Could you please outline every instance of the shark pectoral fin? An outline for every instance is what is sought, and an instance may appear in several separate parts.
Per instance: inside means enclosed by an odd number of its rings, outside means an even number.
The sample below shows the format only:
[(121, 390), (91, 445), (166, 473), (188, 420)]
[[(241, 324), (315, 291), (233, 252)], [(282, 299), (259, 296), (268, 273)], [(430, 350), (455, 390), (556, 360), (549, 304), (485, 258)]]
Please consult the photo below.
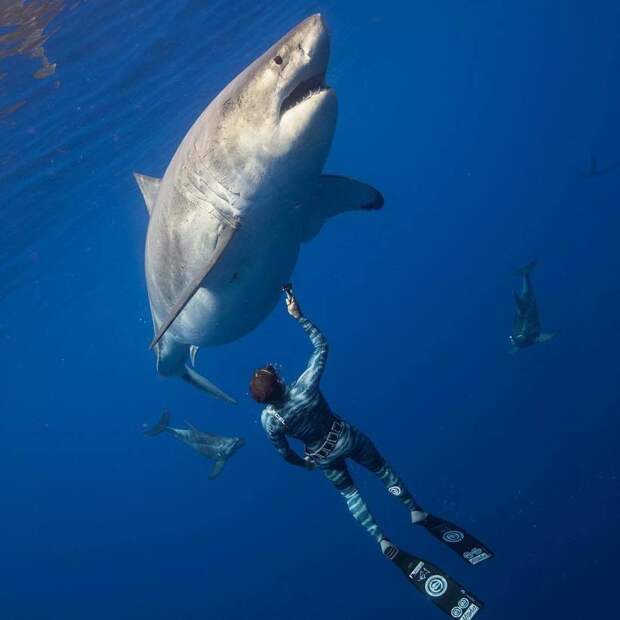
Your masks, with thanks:
[(311, 199), (310, 209), (314, 211), (308, 215), (307, 226), (303, 236), (304, 242), (312, 239), (320, 230), (325, 220), (341, 213), (354, 210), (377, 210), (383, 207), (384, 201), (382, 194), (371, 186), (347, 177), (332, 175), (321, 175)]
[(145, 201), (149, 215), (151, 214), (153, 206), (154, 206), (159, 189), (161, 180), (156, 178), (137, 173), (133, 173)]
[(237, 401), (226, 393), (197, 372), (187, 364), (184, 367), (185, 371), (182, 378), (196, 387), (214, 396), (233, 404), (237, 404)]
[(166, 332), (170, 326), (185, 307), (199, 288), (204, 280), (216, 264), (238, 229), (235, 225), (223, 223), (214, 248), (209, 258), (199, 272), (188, 284), (171, 310), (169, 316), (160, 324), (156, 334), (150, 345), (150, 349), (154, 347)]
[(214, 465), (208, 477), (209, 480), (213, 480), (219, 476), (226, 462), (225, 460), (218, 460), (216, 461), (215, 461)]
[(537, 344), (538, 343), (543, 343), (548, 341), (552, 339), (556, 336), (558, 332), (554, 332), (546, 333), (541, 333), (536, 339)]
[(196, 359), (199, 349), (199, 347), (195, 345), (190, 345), (189, 354), (191, 363), (194, 368), (196, 364)]

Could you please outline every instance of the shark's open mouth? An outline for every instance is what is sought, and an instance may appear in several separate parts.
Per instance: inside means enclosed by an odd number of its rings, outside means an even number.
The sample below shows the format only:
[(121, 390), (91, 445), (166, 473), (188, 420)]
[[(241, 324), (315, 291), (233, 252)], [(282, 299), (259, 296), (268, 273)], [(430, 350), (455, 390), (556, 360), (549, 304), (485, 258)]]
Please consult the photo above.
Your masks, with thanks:
[(301, 82), (282, 102), (280, 110), (281, 116), (283, 114), (303, 101), (322, 91), (327, 90), (329, 87), (325, 85), (325, 73), (320, 74), (312, 77)]

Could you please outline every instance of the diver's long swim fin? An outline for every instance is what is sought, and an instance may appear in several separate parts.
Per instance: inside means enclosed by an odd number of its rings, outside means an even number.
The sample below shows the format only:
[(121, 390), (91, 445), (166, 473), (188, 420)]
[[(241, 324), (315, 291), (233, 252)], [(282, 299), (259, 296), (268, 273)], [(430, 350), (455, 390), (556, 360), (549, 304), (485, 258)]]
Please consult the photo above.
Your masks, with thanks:
[(383, 553), (399, 568), (410, 582), (423, 595), (440, 609), (453, 618), (461, 618), (461, 620), (472, 620), (483, 606), (482, 602), (466, 590), (443, 571), (436, 566), (427, 561), (414, 556), (390, 544)]
[(197, 372), (187, 364), (184, 365), (184, 374), (180, 376), (186, 381), (204, 391), (216, 397), (233, 404), (237, 404), (237, 401), (207, 379)]
[(494, 553), (477, 539), (462, 528), (444, 519), (428, 514), (428, 516), (418, 524), (425, 527), (431, 535), (454, 551), (471, 565), (475, 565), (485, 560), (492, 558)]

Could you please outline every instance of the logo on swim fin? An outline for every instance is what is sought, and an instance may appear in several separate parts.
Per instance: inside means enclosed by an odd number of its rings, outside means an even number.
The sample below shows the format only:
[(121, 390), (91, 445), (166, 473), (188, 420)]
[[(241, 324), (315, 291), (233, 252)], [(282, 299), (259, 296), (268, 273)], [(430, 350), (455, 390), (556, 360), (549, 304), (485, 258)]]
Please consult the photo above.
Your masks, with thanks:
[(465, 611), (462, 617), (462, 620), (471, 620), (478, 611), (480, 609), (477, 605), (472, 603), (469, 608)]
[(425, 590), (428, 595), (435, 598), (444, 595), (448, 588), (447, 580), (443, 576), (439, 575), (433, 575), (426, 581), (425, 586)]
[[(463, 611), (470, 605), (470, 601), (467, 597), (462, 597), (458, 602), (458, 604), (452, 608), (450, 613), (453, 618), (461, 618), (463, 615)], [(472, 617), (476, 610), (468, 617)]]
[(450, 543), (457, 543), (461, 542), (464, 538), (464, 534), (462, 532), (455, 530), (450, 530), (443, 533), (442, 537), (445, 542)]
[(478, 547), (476, 547), (463, 553), (463, 557), (473, 565), (483, 561), (488, 558), (492, 557), (491, 554)]
[(395, 486), (390, 486), (388, 489), (389, 493), (390, 493), (395, 496), (400, 496), (402, 492), (402, 489), (397, 485), (393, 485)]

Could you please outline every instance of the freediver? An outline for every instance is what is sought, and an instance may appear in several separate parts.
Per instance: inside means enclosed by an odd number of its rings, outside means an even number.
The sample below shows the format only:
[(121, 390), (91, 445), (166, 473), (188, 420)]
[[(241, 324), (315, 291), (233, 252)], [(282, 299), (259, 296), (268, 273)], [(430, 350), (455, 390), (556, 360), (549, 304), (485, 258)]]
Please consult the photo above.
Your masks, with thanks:
[(531, 280), (531, 273), (536, 265), (536, 261), (532, 261), (517, 271), (517, 275), (522, 276), (522, 289), (520, 294), (514, 291), (514, 297), (517, 311), (514, 319), (512, 333), (509, 337), (512, 353), (537, 343), (549, 341), (556, 336), (557, 332), (542, 333), (538, 308)]
[[(275, 448), (285, 460), (291, 464), (309, 469), (319, 468), (344, 498), (351, 514), (378, 543), (383, 554), (401, 569), (418, 590), (447, 613), (461, 613), (470, 618), (481, 608), (481, 603), (435, 566), (400, 549), (384, 535), (361, 495), (348, 469), (346, 460), (351, 459), (371, 471), (383, 482), (389, 493), (399, 499), (409, 512), (412, 524), (422, 525), (436, 538), (449, 546), (468, 562), (474, 565), (491, 557), (493, 553), (472, 536), (456, 525), (427, 513), (408, 490), (404, 482), (380, 453), (371, 440), (354, 426), (333, 413), (320, 390), (320, 381), (326, 365), (328, 350), (327, 340), (318, 328), (303, 315), (290, 285), (284, 287), (288, 313), (297, 321), (308, 335), (314, 348), (306, 369), (295, 382), (287, 386), (272, 364), (255, 371), (250, 381), (250, 394), (256, 402), (266, 405), (261, 414), (262, 425)], [(305, 444), (305, 457), (301, 457), (289, 446), (287, 436), (300, 440)]]

